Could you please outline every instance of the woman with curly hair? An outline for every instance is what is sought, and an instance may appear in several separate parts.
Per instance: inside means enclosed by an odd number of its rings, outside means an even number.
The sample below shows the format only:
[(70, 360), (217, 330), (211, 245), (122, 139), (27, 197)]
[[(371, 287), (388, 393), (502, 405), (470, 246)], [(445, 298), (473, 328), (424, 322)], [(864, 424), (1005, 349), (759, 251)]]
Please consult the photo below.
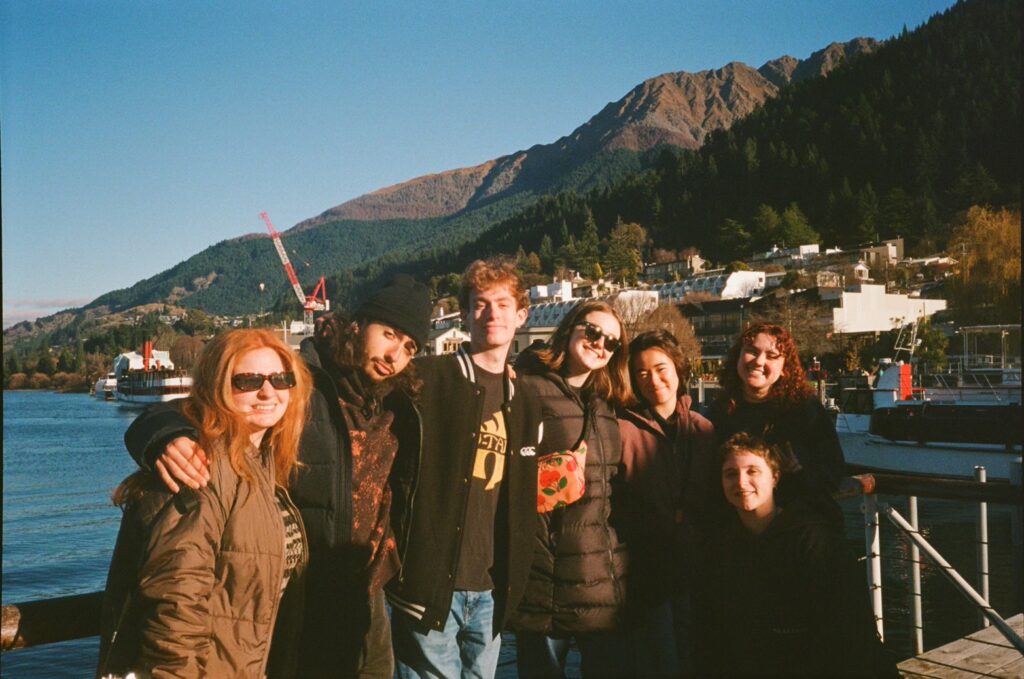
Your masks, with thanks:
[[(740, 432), (762, 438), (795, 458), (795, 472), (787, 475), (779, 490), (783, 501), (791, 493), (807, 492), (818, 499), (827, 498), (837, 487), (845, 472), (844, 456), (832, 420), (816, 396), (804, 373), (793, 338), (782, 326), (764, 323), (753, 325), (742, 332), (728, 352), (719, 377), (723, 392), (709, 413), (720, 442)], [(822, 504), (834, 516), (839, 510), (835, 503), (826, 502)]]
[(204, 489), (174, 495), (153, 471), (140, 471), (125, 479), (113, 497), (125, 511), (112, 560), (102, 612), (99, 675), (137, 673), (155, 677), (247, 676), (264, 677), (294, 676), (308, 548), (303, 521), (286, 488), (298, 464), (297, 457), (313, 381), (302, 359), (269, 330), (237, 330), (218, 335), (206, 345), (195, 366), (192, 395), (181, 403), (181, 415), (195, 427), (209, 460), (210, 482)]
[(614, 408), (631, 403), (626, 329), (614, 307), (599, 299), (579, 302), (561, 322), (545, 347), (522, 354), (516, 366), (519, 377), (517, 388), (525, 390), (526, 400), (540, 407), (542, 422), (536, 453), (538, 465), (538, 519), (533, 564), (523, 599), (512, 622), (517, 638), (518, 675), (522, 677), (563, 677), (571, 638), (580, 650), (582, 676), (628, 676), (634, 673), (624, 625), (628, 555), (617, 529), (622, 449)]

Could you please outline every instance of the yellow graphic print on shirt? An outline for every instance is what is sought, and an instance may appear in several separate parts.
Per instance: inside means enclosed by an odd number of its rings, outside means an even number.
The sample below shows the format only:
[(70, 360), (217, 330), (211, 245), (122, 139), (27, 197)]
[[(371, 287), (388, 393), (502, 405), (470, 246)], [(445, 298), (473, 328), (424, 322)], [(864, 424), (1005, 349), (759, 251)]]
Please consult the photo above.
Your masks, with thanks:
[(507, 435), (502, 411), (498, 410), (493, 416), (482, 424), (473, 469), (473, 478), (488, 480), (484, 490), (489, 491), (495, 488), (502, 480), (504, 471), (507, 442)]

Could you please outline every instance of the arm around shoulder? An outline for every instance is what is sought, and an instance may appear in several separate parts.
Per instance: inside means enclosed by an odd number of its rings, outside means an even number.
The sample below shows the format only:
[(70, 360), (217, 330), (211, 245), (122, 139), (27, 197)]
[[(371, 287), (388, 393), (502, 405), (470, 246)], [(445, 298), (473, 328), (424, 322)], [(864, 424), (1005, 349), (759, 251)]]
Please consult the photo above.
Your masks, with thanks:
[(154, 404), (148, 407), (134, 420), (125, 433), (124, 442), (132, 458), (144, 469), (152, 471), (157, 460), (163, 452), (164, 447), (175, 438), (182, 437), (198, 440), (198, 433), (194, 426), (185, 418), (181, 411), (180, 402)]

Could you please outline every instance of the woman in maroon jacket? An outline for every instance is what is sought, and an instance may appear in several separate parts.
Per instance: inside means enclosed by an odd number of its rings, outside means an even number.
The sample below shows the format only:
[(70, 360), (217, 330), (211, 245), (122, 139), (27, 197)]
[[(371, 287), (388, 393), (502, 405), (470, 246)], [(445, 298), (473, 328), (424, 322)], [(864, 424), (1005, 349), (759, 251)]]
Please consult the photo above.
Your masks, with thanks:
[(714, 453), (714, 434), (711, 422), (690, 409), (692, 399), (685, 392), (688, 364), (675, 338), (665, 330), (657, 330), (638, 335), (630, 344), (630, 371), (633, 389), (640, 402), (637, 407), (619, 411), (619, 426), (623, 449), (625, 518), (631, 553), (632, 575), (630, 583), (630, 635), (637, 663), (652, 675), (673, 676), (692, 671), (690, 639), (689, 573), (692, 569), (698, 518), (716, 498), (718, 466)]

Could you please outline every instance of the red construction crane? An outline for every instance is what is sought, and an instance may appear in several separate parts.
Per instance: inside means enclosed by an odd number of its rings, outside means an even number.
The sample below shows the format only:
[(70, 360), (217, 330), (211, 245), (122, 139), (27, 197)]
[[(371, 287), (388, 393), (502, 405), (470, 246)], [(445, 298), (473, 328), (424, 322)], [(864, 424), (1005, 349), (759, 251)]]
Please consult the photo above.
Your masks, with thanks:
[(260, 213), (260, 217), (266, 225), (293, 289), (304, 311), (304, 323), (306, 327), (306, 332), (311, 332), (313, 328), (313, 312), (330, 310), (329, 301), (326, 297), (325, 279), (322, 275), (310, 296), (304, 294), (295, 272), (281, 240), (280, 234), (274, 227), (266, 211)]

